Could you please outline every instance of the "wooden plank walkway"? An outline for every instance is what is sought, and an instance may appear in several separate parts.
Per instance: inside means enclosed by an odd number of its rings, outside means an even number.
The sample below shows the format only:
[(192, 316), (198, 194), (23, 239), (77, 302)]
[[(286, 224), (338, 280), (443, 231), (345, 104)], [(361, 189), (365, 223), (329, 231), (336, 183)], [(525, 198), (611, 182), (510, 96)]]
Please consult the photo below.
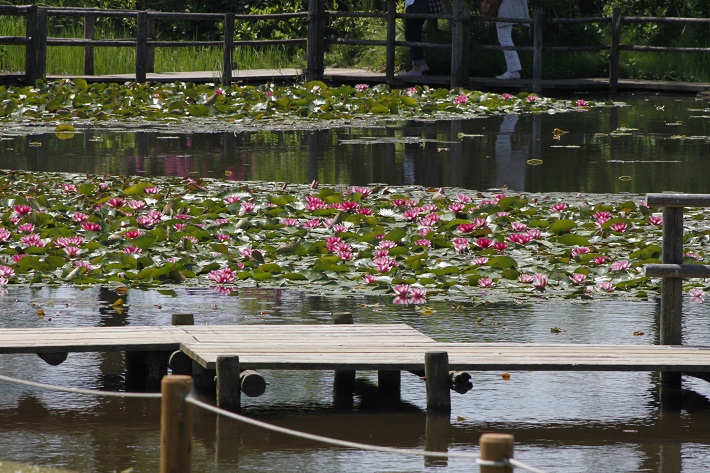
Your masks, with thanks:
[(239, 356), (241, 367), (246, 369), (369, 370), (401, 370), (420, 371), (424, 369), (424, 355), (428, 352), (448, 352), (450, 369), (478, 371), (495, 370), (634, 371), (677, 371), (710, 372), (710, 347), (693, 346), (482, 343), (440, 343), (404, 324), (374, 324), (370, 325), (229, 325), (90, 327), (68, 328), (0, 329), (0, 354), (17, 353), (44, 353), (129, 351), (160, 352), (181, 350), (206, 369), (215, 369), (217, 356)]
[[(646, 80), (638, 79), (619, 79), (618, 91), (657, 91), (691, 93), (710, 91), (710, 83), (694, 82)], [(233, 70), (233, 79), (235, 83), (302, 82), (305, 76), (303, 70), (296, 68)], [(325, 68), (324, 81), (336, 84), (344, 83), (348, 84), (363, 83), (374, 84), (386, 82), (386, 74), (355, 68)], [(609, 78), (580, 78), (578, 79), (558, 79), (542, 81), (543, 91), (604, 91), (609, 89)], [(221, 71), (195, 71), (193, 72), (179, 72), (147, 73), (148, 82), (162, 83), (179, 81), (201, 83), (218, 83)], [(465, 86), (471, 88), (502, 90), (524, 89), (531, 90), (533, 81), (528, 79), (500, 81), (494, 78), (470, 77), (465, 80)], [(450, 76), (427, 75), (416, 78), (395, 78), (393, 86), (404, 87), (416, 84), (424, 84), (448, 88), (450, 83)], [(135, 80), (135, 74), (115, 74), (96, 76), (80, 76), (50, 75), (47, 80), (69, 79), (79, 76), (90, 82), (126, 82)]]

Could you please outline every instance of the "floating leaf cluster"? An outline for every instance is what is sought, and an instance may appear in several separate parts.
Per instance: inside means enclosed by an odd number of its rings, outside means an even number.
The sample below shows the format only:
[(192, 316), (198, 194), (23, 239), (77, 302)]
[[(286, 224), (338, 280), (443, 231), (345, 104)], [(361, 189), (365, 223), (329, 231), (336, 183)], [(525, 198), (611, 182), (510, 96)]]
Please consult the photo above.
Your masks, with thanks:
[[(484, 194), (454, 189), (427, 189), (419, 187), (327, 187), (265, 183), (236, 183), (232, 181), (13, 172), (0, 173), (0, 284), (116, 284), (138, 287), (186, 284), (212, 286), (228, 294), (241, 285), (289, 286), (322, 293), (394, 294), (403, 303), (434, 298), (450, 300), (532, 298), (652, 297), (658, 293), (659, 281), (645, 277), (643, 264), (661, 262), (661, 213), (642, 204), (640, 197), (590, 195), (568, 200), (570, 195)], [(686, 216), (686, 263), (702, 263), (710, 229), (705, 214), (688, 209)]]
[(78, 78), (71, 81), (41, 83), (33, 87), (0, 87), (0, 119), (16, 121), (27, 120), (61, 121), (154, 120), (164, 121), (190, 117), (195, 118), (231, 120), (239, 123), (288, 121), (309, 119), (333, 121), (372, 118), (395, 118), (430, 117), (434, 118), (476, 116), (497, 113), (553, 112), (558, 111), (581, 110), (594, 106), (603, 106), (603, 103), (582, 103), (541, 97), (535, 94), (521, 93), (517, 95), (488, 93), (474, 91), (438, 89), (419, 86), (402, 89), (390, 89), (386, 84), (330, 87), (317, 81), (292, 86), (260, 85), (236, 85), (218, 89), (214, 85), (177, 82), (168, 84), (108, 83), (90, 83)]

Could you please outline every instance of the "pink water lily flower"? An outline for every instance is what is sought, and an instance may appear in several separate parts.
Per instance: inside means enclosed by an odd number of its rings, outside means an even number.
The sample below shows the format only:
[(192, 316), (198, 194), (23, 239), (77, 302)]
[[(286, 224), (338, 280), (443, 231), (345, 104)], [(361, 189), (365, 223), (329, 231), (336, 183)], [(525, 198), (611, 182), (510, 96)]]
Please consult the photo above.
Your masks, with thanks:
[(362, 279), (365, 284), (371, 284), (377, 281), (377, 277), (375, 275), (369, 274), (365, 274)]
[(489, 258), (485, 257), (477, 257), (473, 259), (472, 258), (471, 264), (474, 265), (484, 265), (489, 262)]
[(463, 203), (458, 202), (454, 202), (450, 204), (448, 208), (450, 212), (454, 213), (458, 213), (462, 211), (465, 207)]
[(612, 262), (608, 269), (611, 271), (627, 271), (631, 266), (629, 262), (625, 260), (622, 260), (618, 261)]
[(527, 229), (527, 224), (526, 224), (522, 222), (516, 221), (511, 223), (511, 228), (516, 232), (521, 232)]
[(30, 206), (24, 205), (16, 205), (12, 208), (16, 214), (20, 216), (24, 216), (29, 214), (32, 212), (32, 208)]
[(607, 281), (604, 281), (597, 284), (597, 289), (601, 292), (605, 292), (609, 293), (614, 291), (614, 286), (611, 282)]
[(575, 103), (577, 107), (586, 107), (589, 105), (586, 101), (582, 99), (578, 99)]
[(66, 255), (70, 257), (74, 257), (78, 255), (79, 254), (81, 250), (77, 247), (73, 246), (68, 246), (63, 248), (63, 250), (66, 254)]
[(615, 232), (622, 233), (626, 231), (627, 229), (627, 224), (622, 222), (618, 222), (620, 223), (615, 223), (610, 225), (610, 229)]
[(509, 246), (506, 242), (500, 241), (498, 241), (493, 244), (493, 248), (499, 253), (501, 253)]
[(541, 289), (542, 290), (546, 288), (548, 284), (548, 277), (544, 274), (542, 274), (538, 273), (533, 276), (533, 280), (532, 282), (533, 286), (537, 289)]
[(560, 212), (566, 209), (567, 205), (564, 203), (556, 203), (550, 207), (550, 211), (553, 212)]
[(399, 284), (392, 287), (393, 291), (397, 297), (398, 296), (408, 297), (410, 293), (410, 286), (407, 284)]
[(369, 87), (369, 85), (367, 84), (361, 83), (363, 84), (356, 84), (355, 86), (355, 90), (359, 92), (363, 92), (367, 90)]
[(693, 303), (700, 303), (704, 302), (704, 293), (702, 289), (695, 288), (689, 290), (688, 293), (690, 297), (690, 301)]
[(128, 246), (124, 248), (123, 247), (123, 252), (128, 255), (140, 254), (142, 251), (142, 249), (138, 247), (134, 246)]
[(18, 225), (17, 230), (22, 233), (31, 233), (34, 231), (35, 227), (33, 224), (29, 223), (25, 223), (19, 226)]
[(489, 238), (484, 237), (480, 237), (474, 241), (474, 244), (480, 248), (483, 249), (489, 248), (493, 244), (493, 240)]
[(570, 278), (574, 284), (580, 285), (584, 284), (586, 279), (586, 275), (582, 273), (573, 273), (570, 277)]
[(528, 284), (533, 282), (534, 280), (534, 276), (530, 274), (524, 273), (523, 273), (518, 276), (518, 280), (522, 283)]
[(655, 226), (662, 226), (663, 224), (663, 217), (661, 216), (649, 216), (648, 221), (649, 219), (649, 223)]
[(480, 278), (478, 281), (478, 286), (482, 287), (483, 288), (489, 288), (494, 286), (494, 282), (491, 278), (485, 277), (484, 278)]
[(457, 251), (455, 252), (462, 253), (468, 251), (470, 244), (469, 240), (465, 238), (454, 238), (452, 241), (454, 249)]
[(465, 104), (467, 103), (469, 98), (468, 97), (467, 95), (461, 94), (462, 95), (458, 95), (454, 100), (454, 104), (458, 104), (457, 105), (461, 104)]
[(11, 276), (15, 273), (14, 269), (8, 266), (2, 265), (0, 265), (0, 276), (3, 277), (7, 278)]
[(224, 284), (231, 283), (235, 280), (235, 276), (232, 270), (228, 268), (223, 269), (211, 270), (208, 276), (211, 280), (218, 284)]
[(1, 227), (0, 228), (0, 242), (4, 242), (9, 240), (12, 236), (12, 234), (7, 228)]
[(571, 254), (572, 258), (576, 258), (576, 257), (590, 252), (590, 248), (586, 247), (575, 247), (571, 250)]
[(45, 245), (44, 241), (41, 239), (40, 234), (32, 233), (21, 237), (20, 241), (29, 247), (44, 247)]
[(124, 236), (129, 239), (132, 240), (139, 237), (143, 235), (143, 231), (142, 233), (141, 231), (136, 229), (131, 229), (133, 230), (129, 230), (124, 233)]

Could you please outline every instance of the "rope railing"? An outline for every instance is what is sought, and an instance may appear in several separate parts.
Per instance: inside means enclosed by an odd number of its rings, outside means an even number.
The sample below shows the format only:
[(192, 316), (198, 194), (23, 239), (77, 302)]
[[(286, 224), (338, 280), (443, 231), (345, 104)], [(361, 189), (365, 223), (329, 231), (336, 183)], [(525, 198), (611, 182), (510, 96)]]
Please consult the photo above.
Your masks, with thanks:
[(339, 447), (386, 453), (434, 458), (458, 458), (473, 459), (482, 468), (493, 468), (497, 471), (511, 471), (514, 467), (533, 473), (547, 473), (541, 470), (513, 459), (513, 436), (508, 434), (482, 434), (480, 441), (480, 454), (460, 452), (441, 452), (380, 446), (336, 439), (277, 426), (222, 409), (199, 400), (192, 395), (192, 377), (177, 375), (163, 377), (162, 393), (117, 392), (85, 389), (47, 384), (0, 375), (0, 381), (27, 386), (38, 389), (92, 396), (155, 399), (162, 399), (161, 428), (161, 471), (169, 471), (179, 473), (190, 471), (189, 445), (192, 440), (192, 410), (187, 406), (195, 406), (230, 419), (270, 431), (301, 439), (313, 441)]
[(140, 398), (149, 399), (158, 399), (162, 397), (162, 393), (148, 393), (122, 392), (94, 390), (70, 387), (66, 387), (47, 384), (0, 375), (0, 381), (23, 385), (33, 387), (38, 389), (76, 394), (106, 397)]

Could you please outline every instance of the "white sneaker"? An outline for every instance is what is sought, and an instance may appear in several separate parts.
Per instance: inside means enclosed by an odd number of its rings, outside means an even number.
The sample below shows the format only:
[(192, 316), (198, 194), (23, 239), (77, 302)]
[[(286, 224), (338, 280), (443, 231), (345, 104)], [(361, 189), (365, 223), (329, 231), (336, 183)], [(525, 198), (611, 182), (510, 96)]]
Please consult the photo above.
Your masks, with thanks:
[(504, 72), (506, 73), (496, 76), (496, 79), (503, 80), (507, 80), (520, 79), (520, 73), (518, 72)]
[(429, 70), (429, 67), (425, 64), (421, 65), (413, 66), (411, 70), (404, 72), (399, 74), (399, 77), (419, 77)]

